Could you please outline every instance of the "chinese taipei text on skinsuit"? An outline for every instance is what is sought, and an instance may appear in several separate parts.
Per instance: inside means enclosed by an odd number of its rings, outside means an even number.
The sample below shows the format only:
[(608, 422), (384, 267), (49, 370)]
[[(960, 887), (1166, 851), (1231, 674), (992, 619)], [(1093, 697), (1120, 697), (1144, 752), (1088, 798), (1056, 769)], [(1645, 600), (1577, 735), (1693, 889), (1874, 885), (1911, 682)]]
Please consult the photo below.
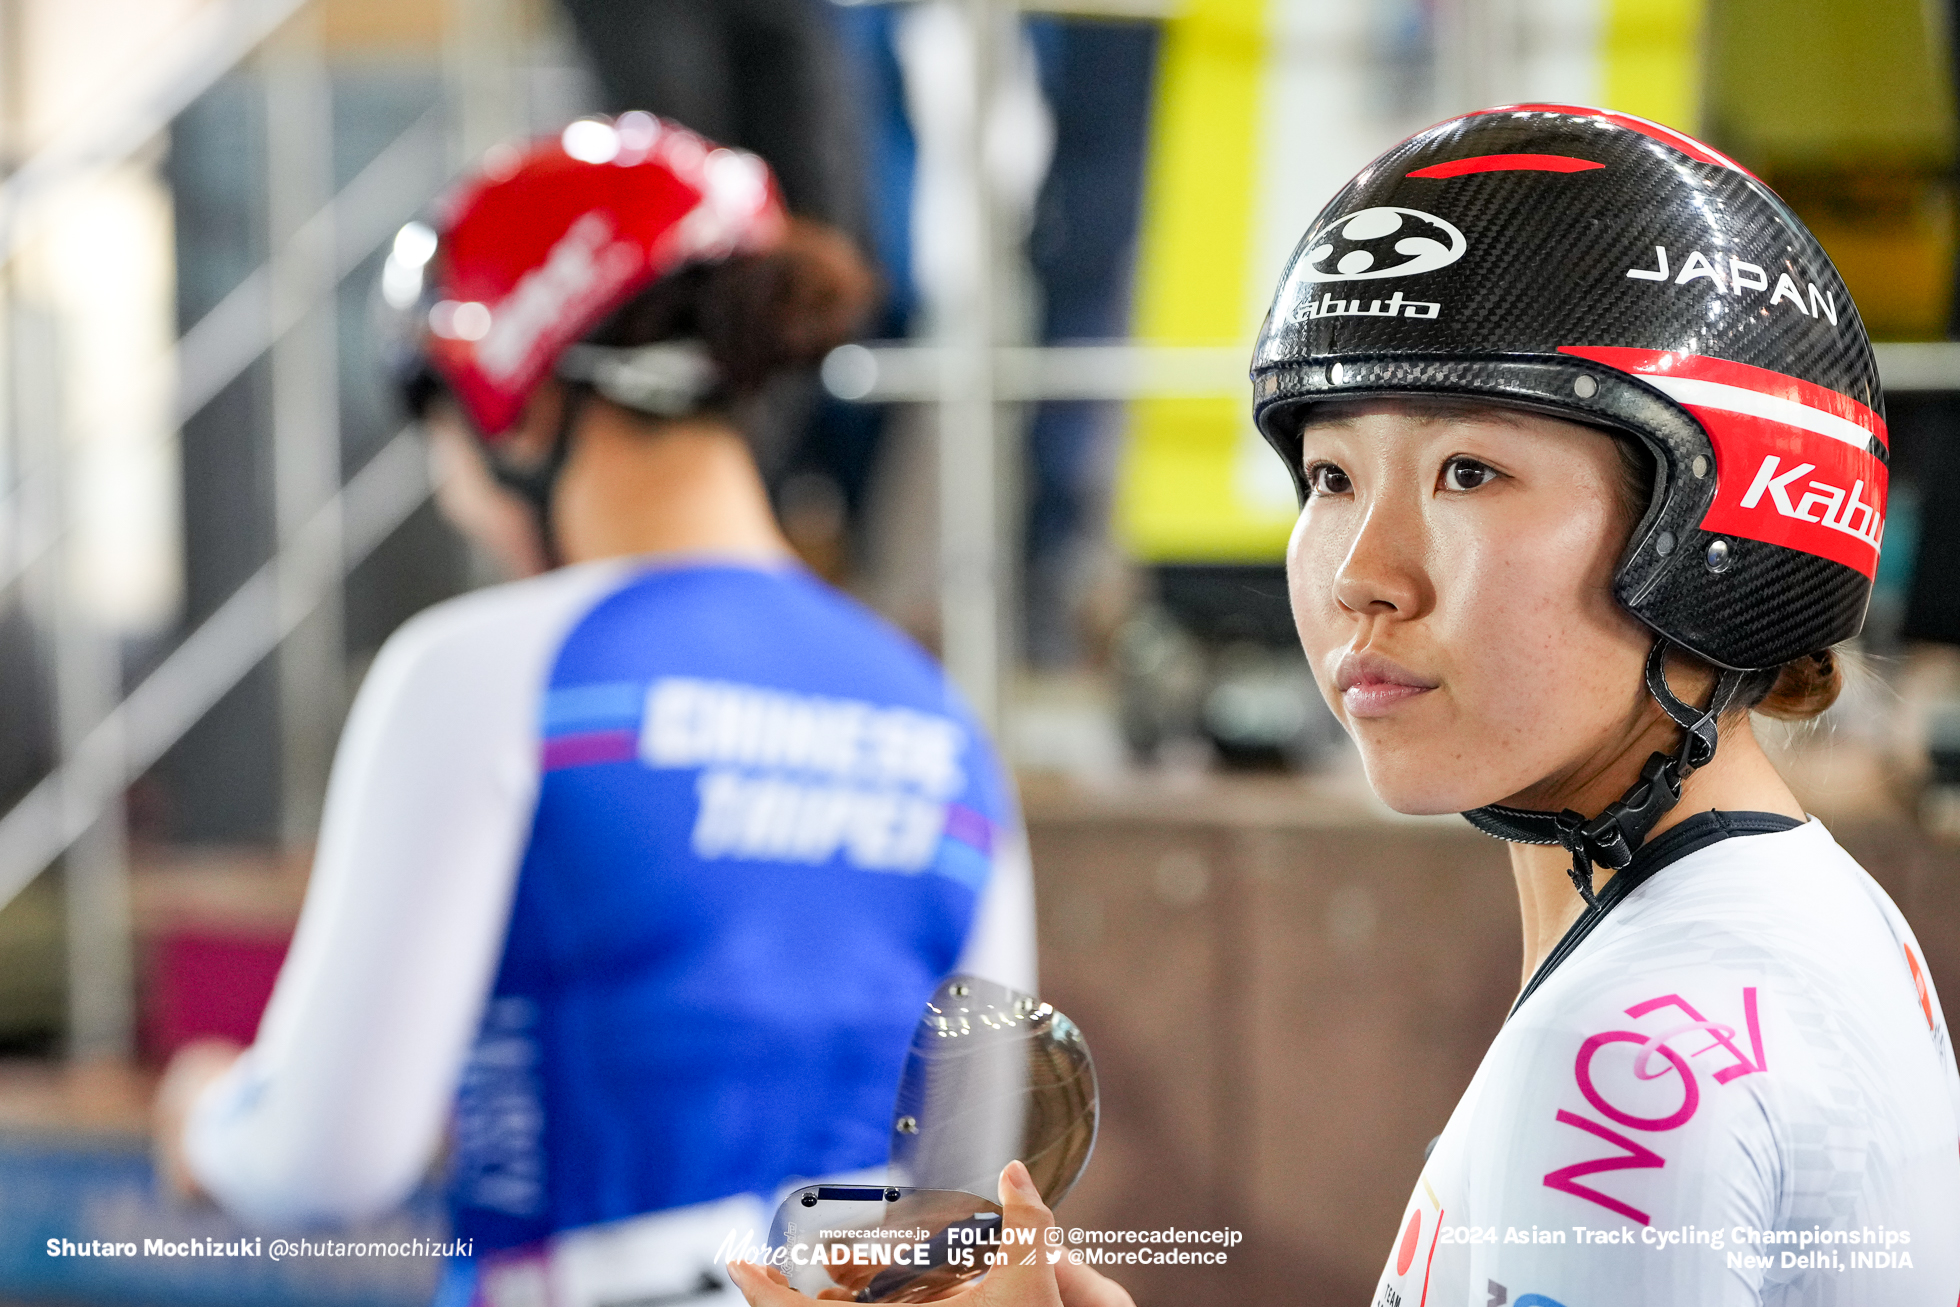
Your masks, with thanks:
[[(456, 1234), (475, 1254), (453, 1266), (439, 1302), (571, 1306), (732, 1298), (721, 1267), (730, 1247), (761, 1238), (781, 1186), (884, 1166), (893, 1100), (914, 1025), (940, 978), (957, 969), (1033, 990), (1032, 892), (1021, 822), (996, 757), (939, 668), (882, 621), (791, 563), (691, 556), (679, 548), (642, 557), (602, 555), (441, 604), (404, 625), (381, 650), (355, 702), (336, 757), (306, 907), (255, 1045), (193, 1107), (184, 1145), (195, 1178), (233, 1214), (273, 1227), (374, 1216), (410, 1192), (453, 1121), (446, 1167)], [(410, 316), (410, 363), (425, 353), (490, 455), (550, 374), (563, 383), (556, 451), (540, 473), (492, 464), (534, 503), (548, 550), (553, 477), (601, 402), (649, 415), (632, 439), (677, 440), (657, 420), (682, 417), (721, 433), (743, 378), (733, 347), (699, 324), (648, 328), (651, 339), (589, 340), (619, 308), (692, 306), (726, 275), (758, 277), (784, 268), (785, 215), (763, 164), (642, 113), (499, 154), (443, 205), (437, 228), (405, 227), (382, 283)]]
[[(1601, 110), (1530, 104), (1458, 118), (1409, 139), (1369, 166), (1325, 210), (1296, 251), (1254, 358), (1260, 425), (1299, 478), (1299, 412), (1317, 399), (1456, 395), (1521, 406), (1639, 438), (1656, 461), (1654, 493), (1613, 579), (1616, 598), (1659, 634), (1648, 687), (1686, 732), (1681, 758), (1649, 774), (1597, 820), (1493, 807), (1465, 815), (1493, 835), (1570, 849), (1589, 907), (1527, 987), (1423, 1166), (1373, 1300), (1376, 1307), (1622, 1307), (1693, 1304), (1949, 1307), (1960, 1297), (1960, 1073), (1919, 945), (1888, 897), (1816, 823), (1751, 812), (1702, 812), (1642, 845), (1681, 770), (1713, 755), (1716, 710), (1783, 664), (1857, 634), (1882, 538), (1889, 455), (1875, 368), (1858, 314), (1822, 249), (1774, 194), (1728, 159), (1669, 128)], [(1723, 671), (1707, 715), (1674, 701), (1652, 671), (1671, 642)], [(1592, 864), (1619, 871), (1592, 903)]]

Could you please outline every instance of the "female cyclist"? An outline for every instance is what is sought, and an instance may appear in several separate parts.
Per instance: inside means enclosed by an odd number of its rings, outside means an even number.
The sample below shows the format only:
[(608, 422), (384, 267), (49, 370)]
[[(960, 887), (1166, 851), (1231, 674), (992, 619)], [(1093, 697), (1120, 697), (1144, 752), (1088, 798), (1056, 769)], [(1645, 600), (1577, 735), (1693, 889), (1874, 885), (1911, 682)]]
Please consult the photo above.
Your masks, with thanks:
[(771, 1197), (784, 1181), (882, 1166), (898, 1076), (919, 1011), (941, 976), (957, 967), (1032, 989), (1032, 898), (1019, 819), (992, 750), (936, 666), (885, 625), (796, 566), (777, 528), (742, 425), (769, 380), (833, 347), (868, 304), (872, 279), (840, 236), (786, 218), (764, 164), (641, 113), (489, 159), (429, 227), (410, 225), (395, 242), (381, 290), (409, 319), (407, 383), (432, 432), (446, 510), (522, 579), (438, 605), (391, 637), (366, 678), (340, 743), (305, 909), (256, 1043), (240, 1057), (193, 1055), (165, 1086), (165, 1137), (187, 1180), (255, 1224), (351, 1219), (388, 1209), (424, 1175), (451, 1120), (447, 1182), (458, 1236), (474, 1254), (454, 1264), (443, 1302), (675, 1302), (722, 1288), (717, 1247), (765, 1226)]
[[(1252, 362), (1258, 422), (1295, 477), (1304, 505), (1288, 551), (1295, 622), (1324, 695), (1356, 741), (1376, 792), (1404, 813), (1458, 813), (1509, 843), (1524, 923), (1525, 987), (1423, 1168), (1372, 1302), (1527, 1307), (1790, 1303), (1946, 1307), (1960, 1295), (1960, 1075), (1917, 941), (1884, 892), (1806, 815), (1752, 736), (1749, 711), (1813, 717), (1839, 692), (1837, 645), (1860, 630), (1882, 535), (1888, 456), (1878, 379), (1861, 320), (1823, 250), (1773, 193), (1720, 153), (1654, 123), (1593, 109), (1529, 104), (1460, 117), (1413, 137), (1367, 166), (1320, 215), (1294, 254)], [(1082, 1266), (1055, 1280), (1038, 1267), (1010, 1267), (971, 1291), (975, 1304), (1122, 1303), (1121, 1289)], [(756, 1307), (787, 1307), (787, 1291), (746, 1267), (741, 1281)], [(1048, 1223), (1011, 1175), (1001, 1187), (1014, 1221)]]

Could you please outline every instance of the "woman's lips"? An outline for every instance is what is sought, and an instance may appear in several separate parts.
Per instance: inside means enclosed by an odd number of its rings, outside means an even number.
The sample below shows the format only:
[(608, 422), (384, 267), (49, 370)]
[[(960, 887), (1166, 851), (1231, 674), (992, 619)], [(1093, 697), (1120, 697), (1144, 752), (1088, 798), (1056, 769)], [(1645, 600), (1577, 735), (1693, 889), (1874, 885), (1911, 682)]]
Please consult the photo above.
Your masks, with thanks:
[(1372, 718), (1386, 716), (1399, 704), (1416, 696), (1427, 693), (1434, 688), (1381, 681), (1356, 683), (1343, 692), (1343, 702), (1350, 718)]
[(1349, 718), (1375, 718), (1389, 715), (1401, 704), (1436, 688), (1436, 684), (1418, 676), (1381, 655), (1369, 653), (1350, 653), (1343, 658), (1337, 671), (1336, 682)]

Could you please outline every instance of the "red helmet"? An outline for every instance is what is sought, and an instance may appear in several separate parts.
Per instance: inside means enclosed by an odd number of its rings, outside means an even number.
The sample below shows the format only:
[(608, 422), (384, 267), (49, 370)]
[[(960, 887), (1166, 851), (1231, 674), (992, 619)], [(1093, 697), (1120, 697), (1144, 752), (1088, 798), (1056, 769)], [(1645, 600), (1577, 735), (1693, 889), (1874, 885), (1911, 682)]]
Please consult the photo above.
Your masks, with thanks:
[[(381, 294), (392, 310), (403, 315), (396, 364), (412, 396), (437, 378), (454, 394), (478, 432), (493, 442), (518, 420), (537, 385), (557, 368), (570, 348), (641, 290), (685, 264), (767, 251), (783, 239), (788, 219), (768, 166), (754, 154), (718, 146), (681, 126), (636, 110), (613, 120), (586, 118), (522, 150), (507, 146), (493, 150), (440, 208), (436, 226), (410, 222), (398, 234), (383, 271)], [(582, 361), (583, 369), (628, 369), (625, 386), (686, 382), (690, 358)]]

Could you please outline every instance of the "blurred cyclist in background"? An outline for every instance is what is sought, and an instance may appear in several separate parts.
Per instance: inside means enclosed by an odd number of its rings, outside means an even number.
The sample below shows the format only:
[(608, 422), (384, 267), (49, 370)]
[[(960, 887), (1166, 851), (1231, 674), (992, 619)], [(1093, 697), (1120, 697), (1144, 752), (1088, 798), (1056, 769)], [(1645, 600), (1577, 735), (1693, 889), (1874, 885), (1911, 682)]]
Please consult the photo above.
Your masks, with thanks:
[(956, 968), (1033, 989), (1032, 892), (1019, 816), (993, 752), (940, 671), (900, 635), (799, 568), (773, 520), (743, 416), (772, 380), (815, 362), (867, 313), (876, 288), (849, 242), (831, 229), (787, 218), (765, 164), (641, 112), (572, 124), (560, 139), (493, 153), (431, 224), (404, 227), (383, 273), (404, 386), (430, 432), (443, 510), (518, 580), (443, 603), (402, 627), (374, 662), (341, 738), (304, 914), (255, 1044), (243, 1053), (206, 1046), (179, 1057), (160, 1096), (161, 1147), (175, 1179), (255, 1224), (355, 1220), (398, 1204), (426, 1172), (452, 1120), (448, 1186), (458, 1236), (474, 1243), (444, 1281), (444, 1303), (678, 1301), (723, 1288), (715, 1254), (729, 1232), (760, 1231), (783, 1183), (882, 1165), (894, 1092), (912, 1028), (936, 981)]

